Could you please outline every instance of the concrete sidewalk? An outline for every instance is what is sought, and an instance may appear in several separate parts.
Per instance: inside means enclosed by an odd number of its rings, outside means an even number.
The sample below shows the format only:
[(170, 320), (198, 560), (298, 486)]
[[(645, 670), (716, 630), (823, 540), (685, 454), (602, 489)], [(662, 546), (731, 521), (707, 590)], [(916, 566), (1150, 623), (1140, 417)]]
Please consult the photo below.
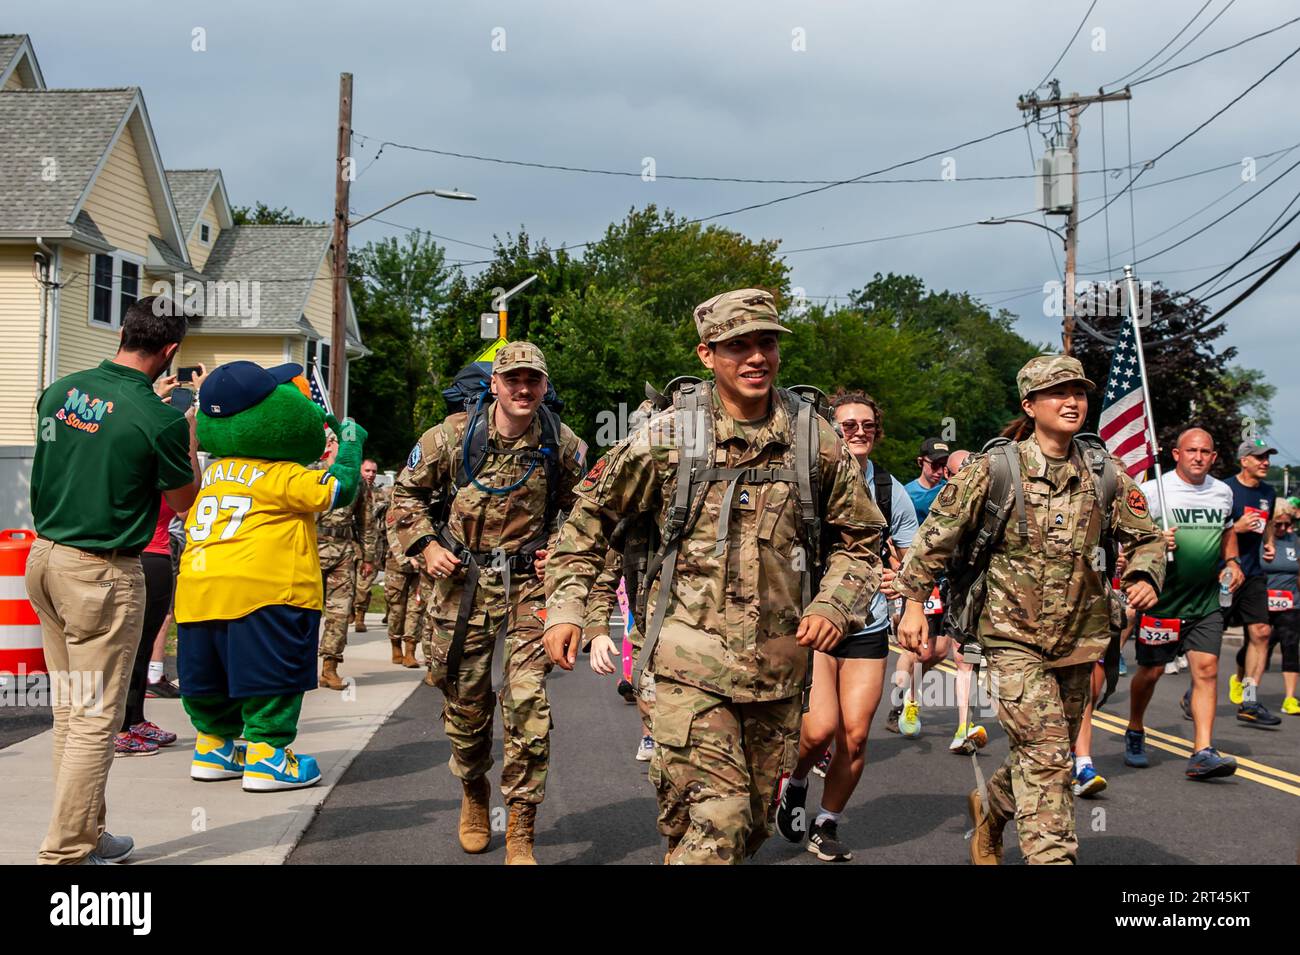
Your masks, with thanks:
[[(400, 668), (390, 663), (390, 644), (379, 614), (369, 614), (366, 634), (349, 633), (347, 656), (340, 673), (352, 684), (343, 693), (319, 689), (306, 694), (294, 750), (318, 759), (323, 781), (310, 789), (270, 793), (243, 793), (238, 780), (210, 783), (192, 782), (188, 771), (196, 735), (179, 700), (151, 699), (146, 702), (146, 717), (179, 735), (178, 742), (149, 757), (116, 758), (110, 771), (107, 795), (109, 832), (134, 837), (137, 847), (130, 864), (157, 863), (201, 864), (205, 863), (282, 864), (341, 776), (389, 715), (419, 687), (425, 670)], [(33, 864), (48, 825), (52, 797), (51, 732), (44, 732), (0, 751), (0, 864)]]

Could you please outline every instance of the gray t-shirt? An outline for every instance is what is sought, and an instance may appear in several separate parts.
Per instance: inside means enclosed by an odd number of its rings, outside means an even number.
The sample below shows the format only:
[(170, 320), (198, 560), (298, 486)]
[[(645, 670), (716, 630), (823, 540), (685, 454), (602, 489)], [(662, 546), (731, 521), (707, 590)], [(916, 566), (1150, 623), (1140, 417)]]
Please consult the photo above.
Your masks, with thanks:
[(1300, 563), (1297, 558), (1300, 547), (1295, 531), (1284, 536), (1279, 534), (1275, 538), (1275, 556), (1273, 561), (1262, 561), (1262, 569), (1267, 576), (1267, 589), (1272, 590), (1291, 591), (1294, 599), (1299, 598), (1297, 576), (1300, 572)]

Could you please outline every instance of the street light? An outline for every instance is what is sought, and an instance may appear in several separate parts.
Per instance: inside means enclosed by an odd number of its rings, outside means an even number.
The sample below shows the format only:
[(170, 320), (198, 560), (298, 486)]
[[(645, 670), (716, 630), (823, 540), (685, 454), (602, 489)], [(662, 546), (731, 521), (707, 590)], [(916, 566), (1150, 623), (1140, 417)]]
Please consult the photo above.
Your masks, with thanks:
[[(331, 329), (331, 342), (329, 391), (331, 406), (341, 416), (344, 412), (344, 380), (346, 365), (346, 300), (348, 257), (348, 236), (350, 228), (360, 224), (400, 204), (418, 196), (431, 195), (451, 200), (476, 201), (475, 195), (455, 189), (426, 189), (404, 196), (361, 218), (349, 220), (344, 215), (347, 205), (346, 180), (341, 180), (342, 193), (336, 195), (333, 311)], [(350, 74), (347, 82), (350, 96)]]
[[(991, 217), (976, 223), (980, 225), (1001, 225), (1009, 223), (1019, 223), (1036, 227), (1048, 232), (1060, 240), (1067, 255), (1067, 272), (1064, 293), (1064, 309), (1062, 339), (1064, 353), (1068, 355), (1072, 353), (1072, 344), (1075, 321), (1075, 299), (1074, 278), (1072, 261), (1069, 257), (1069, 242), (1066, 235), (1040, 222), (1017, 218), (995, 218)], [(1103, 337), (1089, 327), (1088, 331), (1098, 337)]]

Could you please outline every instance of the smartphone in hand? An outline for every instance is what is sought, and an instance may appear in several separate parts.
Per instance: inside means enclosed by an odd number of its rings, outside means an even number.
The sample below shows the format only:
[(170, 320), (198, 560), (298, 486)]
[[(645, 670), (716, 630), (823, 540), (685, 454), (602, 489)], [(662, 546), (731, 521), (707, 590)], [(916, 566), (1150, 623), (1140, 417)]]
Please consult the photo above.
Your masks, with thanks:
[(200, 371), (199, 366), (183, 366), (178, 371), (178, 383), (183, 384), (190, 383), (193, 379)]
[(176, 408), (182, 412), (188, 411), (194, 400), (194, 394), (191, 389), (178, 386), (172, 390), (169, 399), (170, 403)]

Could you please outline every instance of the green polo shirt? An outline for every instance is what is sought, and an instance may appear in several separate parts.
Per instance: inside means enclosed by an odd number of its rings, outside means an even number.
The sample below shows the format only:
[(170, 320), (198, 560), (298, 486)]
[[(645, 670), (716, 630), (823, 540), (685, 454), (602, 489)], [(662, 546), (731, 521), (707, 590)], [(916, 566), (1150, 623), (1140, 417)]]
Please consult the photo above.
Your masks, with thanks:
[(157, 521), (161, 491), (182, 488), (193, 480), (189, 451), (189, 424), (181, 412), (157, 398), (145, 373), (105, 360), (98, 367), (74, 373), (51, 384), (38, 401), (37, 442), (31, 482), (31, 508), (37, 533), (57, 543), (90, 549), (142, 548), (150, 541)]

